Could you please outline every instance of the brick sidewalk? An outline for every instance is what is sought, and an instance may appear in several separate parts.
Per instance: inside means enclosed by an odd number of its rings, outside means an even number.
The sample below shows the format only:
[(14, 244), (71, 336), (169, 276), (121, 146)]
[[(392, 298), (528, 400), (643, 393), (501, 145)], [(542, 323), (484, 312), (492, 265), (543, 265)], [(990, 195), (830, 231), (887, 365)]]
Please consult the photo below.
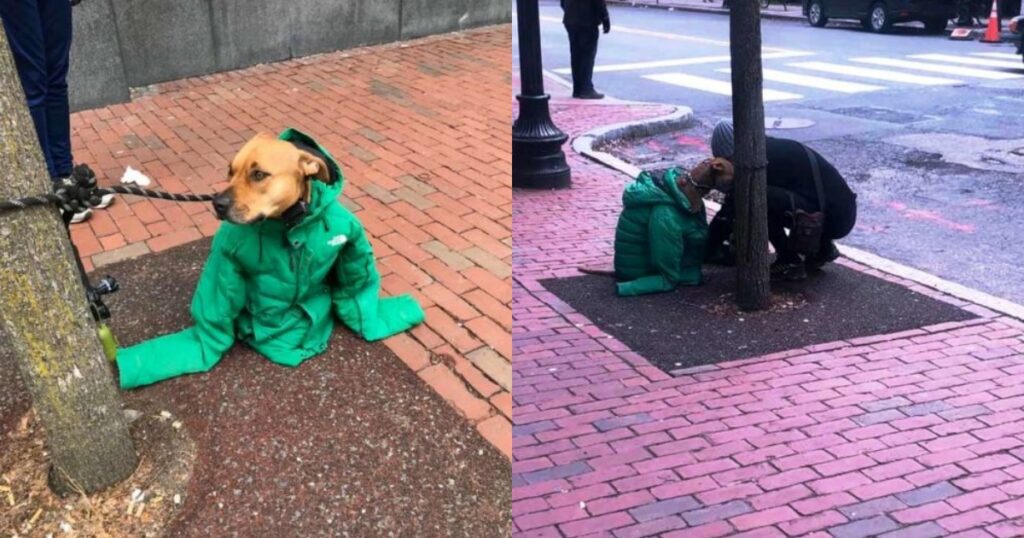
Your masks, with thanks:
[[(371, 236), (387, 294), (414, 293), (426, 309), (427, 323), (411, 333), (386, 340), (386, 344), (429, 384), (468, 418), (489, 441), (511, 457), (511, 367), (511, 197), (509, 124), (511, 33), (507, 25), (392, 45), (329, 54), (157, 85), (131, 103), (81, 112), (72, 117), (75, 160), (91, 164), (107, 185), (118, 179), (129, 165), (151, 176), (154, 187), (174, 192), (204, 193), (223, 188), (229, 158), (258, 130), (276, 133), (291, 125), (311, 133), (341, 161), (346, 178), (343, 202), (356, 212)], [(177, 246), (213, 234), (219, 225), (208, 204), (180, 204), (125, 197), (106, 211), (98, 211), (88, 223), (73, 227), (72, 233), (88, 268)]]
[[(655, 368), (540, 286), (540, 278), (574, 275), (576, 265), (608, 263), (622, 190), (628, 178), (577, 156), (567, 147), (575, 181), (572, 190), (548, 192), (514, 191), (513, 332), (514, 362), (513, 497), (514, 531), (521, 536), (570, 536), (767, 537), (804, 535), (824, 538), (968, 536), (1024, 536), (1024, 338), (1024, 324), (894, 278), (885, 277), (982, 315), (981, 319), (822, 345), (701, 368), (673, 378)], [(604, 124), (665, 114), (666, 107), (555, 105), (552, 114), (559, 127), (574, 135)], [(865, 267), (847, 263), (857, 269), (884, 276)]]

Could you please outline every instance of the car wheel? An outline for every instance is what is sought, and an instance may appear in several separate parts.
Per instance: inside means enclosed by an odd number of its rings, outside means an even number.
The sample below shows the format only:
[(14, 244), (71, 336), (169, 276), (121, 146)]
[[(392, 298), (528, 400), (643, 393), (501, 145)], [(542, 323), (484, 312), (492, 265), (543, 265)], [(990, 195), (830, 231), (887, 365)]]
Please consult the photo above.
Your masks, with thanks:
[(947, 26), (948, 20), (944, 18), (935, 18), (924, 21), (924, 24), (926, 32), (936, 34), (943, 33)]
[(807, 13), (808, 22), (813, 26), (818, 27), (822, 27), (826, 25), (828, 21), (827, 17), (824, 14), (821, 0), (812, 0), (808, 8), (808, 15)]
[(871, 8), (868, 19), (865, 26), (874, 32), (879, 33), (888, 32), (892, 26), (892, 22), (888, 12), (886, 6), (883, 2), (876, 2)]

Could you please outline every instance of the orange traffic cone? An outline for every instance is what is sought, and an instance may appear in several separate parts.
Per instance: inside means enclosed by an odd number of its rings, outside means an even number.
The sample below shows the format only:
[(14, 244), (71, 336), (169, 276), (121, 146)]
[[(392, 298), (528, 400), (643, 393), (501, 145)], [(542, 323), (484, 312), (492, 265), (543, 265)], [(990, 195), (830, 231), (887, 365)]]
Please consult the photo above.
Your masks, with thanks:
[(997, 5), (997, 0), (993, 0), (992, 8), (986, 31), (984, 35), (980, 40), (981, 42), (990, 43), (997, 43), (1001, 42), (1000, 34), (1001, 28)]

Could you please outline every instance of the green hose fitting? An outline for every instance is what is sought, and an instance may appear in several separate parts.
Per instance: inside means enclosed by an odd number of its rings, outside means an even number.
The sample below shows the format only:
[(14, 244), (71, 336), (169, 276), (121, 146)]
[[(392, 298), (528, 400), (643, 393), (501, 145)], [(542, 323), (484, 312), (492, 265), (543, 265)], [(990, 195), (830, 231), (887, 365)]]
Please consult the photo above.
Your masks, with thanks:
[(98, 334), (102, 344), (104, 353), (108, 360), (112, 363), (116, 361), (118, 345), (118, 343), (112, 331), (105, 323), (100, 323), (98, 330)]

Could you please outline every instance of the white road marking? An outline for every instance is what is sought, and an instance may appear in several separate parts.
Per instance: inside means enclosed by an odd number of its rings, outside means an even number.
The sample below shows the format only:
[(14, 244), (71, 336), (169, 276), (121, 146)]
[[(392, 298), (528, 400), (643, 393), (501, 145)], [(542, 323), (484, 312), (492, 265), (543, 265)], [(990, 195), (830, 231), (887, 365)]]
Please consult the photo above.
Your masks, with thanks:
[[(693, 42), (724, 47), (729, 47), (729, 41), (716, 40), (708, 38), (647, 30), (625, 27), (616, 25), (613, 30), (618, 33), (629, 33), (659, 38)], [(540, 16), (540, 21), (547, 22), (562, 23), (562, 17)]]
[(964, 66), (917, 62), (891, 58), (869, 57), (867, 58), (850, 58), (851, 61), (904, 69), (923, 71), (959, 76), (995, 80), (1002, 80), (1022, 77), (1022, 75), (990, 70), (978, 69)]
[(1005, 61), (981, 58), (976, 58), (943, 54), (921, 54), (908, 56), (911, 58), (934, 61), (955, 63), (960, 64), (965, 64), (977, 67), (989, 67), (1018, 69), (1024, 68), (1024, 64), (1020, 61)]
[[(730, 47), (729, 40), (718, 40), (702, 37), (673, 33), (663, 32), (620, 26), (614, 26), (612, 34), (619, 33), (641, 35), (663, 39), (692, 42), (722, 47)], [(539, 16), (541, 22), (557, 23), (561, 25), (562, 21), (561, 17)], [(771, 52), (795, 52), (788, 49), (773, 47), (763, 47), (762, 51)]]
[(982, 53), (970, 53), (971, 55), (976, 56), (994, 58), (998, 59), (1013, 60), (1017, 61), (1019, 65), (1021, 62), (1021, 58), (1019, 54), (1013, 53), (989, 52)]
[(942, 78), (908, 74), (897, 72), (822, 62), (800, 62), (788, 64), (788, 66), (858, 77), (921, 85), (947, 85), (962, 84), (962, 81)]
[[(673, 85), (721, 95), (731, 96), (732, 87), (730, 82), (723, 81), (680, 73), (667, 73), (663, 74), (647, 75), (644, 78)], [(763, 98), (765, 102), (773, 101), (800, 99), (803, 95), (768, 89), (763, 89)]]
[[(573, 85), (571, 81), (565, 79), (559, 76), (553, 72), (548, 70), (543, 70), (543, 74), (556, 83), (568, 88), (572, 89)], [(571, 75), (571, 68), (569, 71)]]
[[(653, 69), (712, 63), (730, 62), (731, 58), (728, 54), (708, 56), (663, 60), (619, 64), (599, 65), (594, 67), (594, 72), (615, 72), (633, 70)], [(798, 51), (762, 52), (762, 59), (778, 59), (812, 55), (815, 53)], [(571, 68), (557, 68), (553, 72), (566, 74), (571, 73)]]
[[(771, 81), (845, 93), (856, 93), (886, 89), (885, 87), (838, 80), (830, 78), (819, 77), (769, 69), (763, 69), (763, 79)], [(725, 73), (730, 73), (732, 69), (725, 68), (716, 70)]]

